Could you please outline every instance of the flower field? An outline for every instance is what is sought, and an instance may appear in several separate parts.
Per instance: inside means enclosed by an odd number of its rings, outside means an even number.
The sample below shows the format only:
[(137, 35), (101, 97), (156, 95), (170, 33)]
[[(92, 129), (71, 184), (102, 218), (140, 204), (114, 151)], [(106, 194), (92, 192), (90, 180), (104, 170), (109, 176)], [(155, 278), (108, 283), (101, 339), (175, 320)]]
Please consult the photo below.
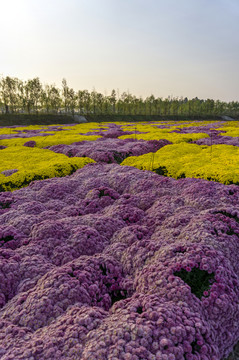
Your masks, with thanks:
[[(235, 122), (162, 122), (149, 123), (93, 123), (83, 124), (0, 128), (0, 360), (225, 360), (239, 340), (239, 124)], [(236, 352), (229, 359), (238, 359)]]

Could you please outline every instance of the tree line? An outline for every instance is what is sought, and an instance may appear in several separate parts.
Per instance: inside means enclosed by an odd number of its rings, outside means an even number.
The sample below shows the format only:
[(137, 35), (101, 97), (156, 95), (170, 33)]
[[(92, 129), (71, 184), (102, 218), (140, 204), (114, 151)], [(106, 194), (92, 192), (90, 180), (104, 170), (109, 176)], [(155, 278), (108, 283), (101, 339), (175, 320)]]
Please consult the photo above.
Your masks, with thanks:
[(180, 97), (168, 97), (164, 99), (151, 95), (143, 99), (127, 92), (120, 93), (113, 88), (110, 95), (105, 95), (96, 91), (80, 90), (76, 91), (69, 87), (65, 78), (62, 81), (62, 85), (61, 89), (57, 88), (54, 84), (41, 84), (39, 77), (24, 81), (9, 76), (0, 78), (0, 108), (3, 113), (22, 113), (35, 114), (39, 113), (56, 114), (63, 113), (61, 114), (100, 115), (105, 114), (134, 115), (183, 116), (199, 116), (210, 117), (226, 115), (234, 117), (238, 117), (239, 113), (239, 102), (235, 101), (229, 102), (224, 102), (219, 100), (207, 99), (206, 100), (195, 98), (191, 99)]

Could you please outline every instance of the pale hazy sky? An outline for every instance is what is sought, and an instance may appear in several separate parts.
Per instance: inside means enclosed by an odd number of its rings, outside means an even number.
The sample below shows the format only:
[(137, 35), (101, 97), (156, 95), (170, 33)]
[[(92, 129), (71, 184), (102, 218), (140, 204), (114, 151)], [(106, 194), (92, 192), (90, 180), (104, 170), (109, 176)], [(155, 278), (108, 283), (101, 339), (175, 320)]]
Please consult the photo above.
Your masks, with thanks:
[(239, 0), (0, 0), (0, 75), (16, 77), (24, 81), (38, 76), (42, 83), (54, 84), (61, 88), (62, 77), (66, 78), (68, 85), (76, 90), (82, 89), (95, 90), (109, 95), (113, 88), (121, 92), (128, 91), (137, 96), (145, 97), (151, 94), (164, 98), (168, 96), (209, 98), (227, 101), (239, 101)]

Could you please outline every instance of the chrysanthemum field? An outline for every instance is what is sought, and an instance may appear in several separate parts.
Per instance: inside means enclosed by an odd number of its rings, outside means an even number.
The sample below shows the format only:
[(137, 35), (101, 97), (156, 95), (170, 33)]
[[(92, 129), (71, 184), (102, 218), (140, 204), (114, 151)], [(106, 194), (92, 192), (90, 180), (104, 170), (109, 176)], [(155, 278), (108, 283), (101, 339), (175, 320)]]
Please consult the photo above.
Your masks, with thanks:
[[(146, 123), (98, 123), (0, 128), (0, 360), (225, 360), (239, 340), (239, 122), (201, 122), (161, 122)], [(238, 359), (237, 350), (229, 358)]]

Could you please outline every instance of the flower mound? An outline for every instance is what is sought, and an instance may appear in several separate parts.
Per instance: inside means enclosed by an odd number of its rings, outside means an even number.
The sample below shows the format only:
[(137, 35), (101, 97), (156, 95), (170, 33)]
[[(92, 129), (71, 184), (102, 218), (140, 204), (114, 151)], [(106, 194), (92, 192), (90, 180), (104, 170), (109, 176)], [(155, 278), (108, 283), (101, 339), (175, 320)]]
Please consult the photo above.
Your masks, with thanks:
[[(1, 150), (0, 177), (0, 191), (11, 191), (28, 185), (31, 181), (36, 180), (54, 177), (60, 177), (72, 174), (73, 172), (87, 164), (95, 161), (86, 157), (70, 159), (62, 154), (55, 154), (49, 150), (20, 146), (18, 147), (11, 147)], [(12, 168), (17, 164), (17, 170)]]
[(170, 144), (170, 142), (166, 140), (153, 140), (149, 141), (129, 139), (122, 140), (118, 139), (114, 139), (102, 138), (104, 139), (99, 139), (93, 142), (82, 141), (71, 145), (58, 145), (47, 148), (57, 153), (62, 153), (70, 157), (89, 157), (97, 162), (110, 163), (116, 163), (120, 164), (123, 160), (130, 156), (138, 156), (147, 153), (151, 152), (155, 152), (164, 146)]
[(238, 147), (229, 145), (200, 146), (195, 144), (182, 143), (178, 144), (167, 145), (159, 150), (154, 154), (147, 154), (139, 156), (135, 156), (129, 157), (123, 161), (121, 165), (127, 165), (136, 167), (143, 170), (151, 170), (160, 175), (173, 177), (177, 179), (186, 177), (199, 178), (216, 181), (225, 184), (239, 184), (239, 175), (238, 171), (239, 161), (239, 151)]
[(139, 360), (219, 360), (228, 355), (238, 340), (239, 326), (239, 273), (238, 264), (239, 242), (239, 188), (233, 184), (228, 186), (199, 179), (176, 179), (162, 177), (154, 173), (116, 164), (89, 164), (67, 177), (35, 181), (25, 188), (11, 192), (0, 193), (0, 360), (26, 359)]

